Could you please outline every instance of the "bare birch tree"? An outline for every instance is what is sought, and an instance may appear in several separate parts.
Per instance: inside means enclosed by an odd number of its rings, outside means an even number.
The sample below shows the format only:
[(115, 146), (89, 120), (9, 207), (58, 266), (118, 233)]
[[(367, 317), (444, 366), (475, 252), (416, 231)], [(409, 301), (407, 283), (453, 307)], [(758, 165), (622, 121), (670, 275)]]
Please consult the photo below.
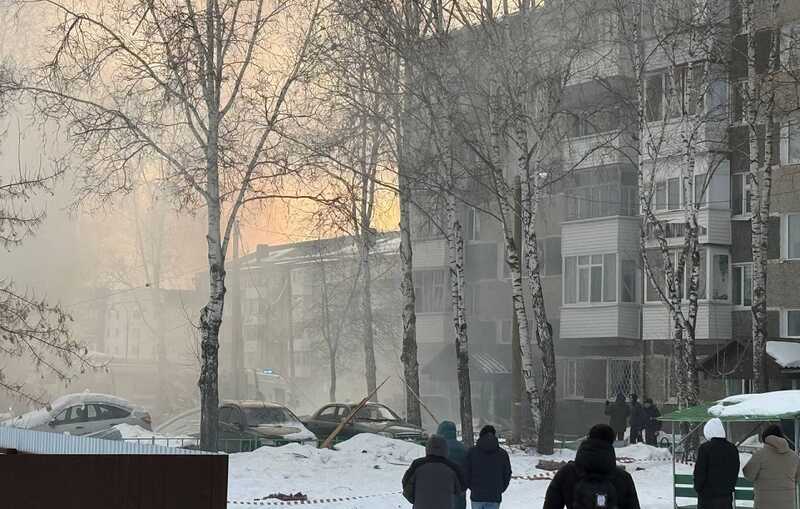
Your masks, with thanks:
[[(39, 61), (0, 81), (0, 93), (15, 93), (32, 98), (39, 116), (64, 123), (80, 159), (80, 195), (105, 198), (130, 187), (134, 167), (142, 160), (157, 160), (165, 163), (168, 183), (187, 205), (199, 204), (206, 208), (209, 279), (209, 297), (199, 316), (203, 368), (198, 383), (201, 394), (201, 446), (208, 451), (216, 448), (218, 425), (218, 350), (225, 295), (225, 262), (231, 231), (243, 205), (273, 196), (276, 179), (287, 174), (292, 161), (280, 148), (280, 132), (297, 117), (297, 111), (289, 107), (290, 99), (307, 75), (313, 58), (308, 45), (317, 32), (320, 1), (303, 4), (289, 0), (275, 2), (232, 0), (209, 0), (200, 4), (188, 1), (182, 4), (151, 0), (116, 0), (105, 3), (44, 1), (22, 2), (22, 8), (41, 11), (59, 21), (50, 27), (51, 43)], [(295, 43), (276, 55), (270, 43), (292, 37)]]

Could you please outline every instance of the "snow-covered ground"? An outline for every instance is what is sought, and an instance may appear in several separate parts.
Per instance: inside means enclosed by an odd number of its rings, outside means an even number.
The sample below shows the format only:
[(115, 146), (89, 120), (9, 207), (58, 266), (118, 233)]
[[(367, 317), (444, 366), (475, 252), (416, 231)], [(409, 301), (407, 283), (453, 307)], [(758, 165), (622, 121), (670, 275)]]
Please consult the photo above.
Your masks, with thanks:
[[(424, 454), (424, 447), (375, 435), (362, 434), (338, 445), (336, 451), (317, 449), (311, 446), (293, 444), (278, 448), (266, 447), (250, 453), (230, 455), (229, 490), (229, 508), (262, 507), (257, 501), (274, 493), (292, 493), (301, 492), (311, 499), (346, 499), (312, 505), (321, 509), (383, 509), (411, 507), (400, 494), (402, 476), (412, 460)], [(617, 449), (617, 456), (635, 461), (624, 465), (632, 474), (636, 483), (642, 507), (649, 509), (672, 509), (671, 483), (672, 469), (668, 451), (638, 444)], [(515, 480), (504, 497), (503, 509), (532, 509), (541, 507), (549, 480)], [(511, 455), (514, 476), (533, 476), (547, 473), (535, 467), (541, 458), (519, 452)], [(546, 458), (550, 460), (568, 460), (574, 458), (574, 451), (564, 450)], [(690, 466), (678, 466), (681, 472), (691, 472)]]

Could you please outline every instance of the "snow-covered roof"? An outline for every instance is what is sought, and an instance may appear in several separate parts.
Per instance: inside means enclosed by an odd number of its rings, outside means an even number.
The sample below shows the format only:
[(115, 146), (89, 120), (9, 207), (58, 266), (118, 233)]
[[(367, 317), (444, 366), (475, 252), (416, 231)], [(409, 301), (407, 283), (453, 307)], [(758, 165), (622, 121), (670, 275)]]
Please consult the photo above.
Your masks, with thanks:
[(719, 401), (708, 409), (708, 414), (715, 417), (728, 418), (764, 417), (780, 418), (800, 415), (800, 390), (785, 390), (754, 394), (744, 394), (731, 396)]
[(800, 343), (787, 341), (768, 341), (766, 347), (767, 354), (774, 359), (777, 364), (783, 368), (800, 368)]

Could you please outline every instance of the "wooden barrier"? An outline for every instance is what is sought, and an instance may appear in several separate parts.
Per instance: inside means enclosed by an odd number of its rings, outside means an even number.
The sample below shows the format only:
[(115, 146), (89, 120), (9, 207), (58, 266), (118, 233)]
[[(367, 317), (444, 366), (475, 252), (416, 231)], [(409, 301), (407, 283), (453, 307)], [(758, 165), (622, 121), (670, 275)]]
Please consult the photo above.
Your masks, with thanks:
[(196, 509), (225, 509), (227, 496), (228, 457), (224, 455), (57, 455), (18, 454), (14, 455), (0, 455), (0, 506), (11, 509), (172, 509), (185, 508)]

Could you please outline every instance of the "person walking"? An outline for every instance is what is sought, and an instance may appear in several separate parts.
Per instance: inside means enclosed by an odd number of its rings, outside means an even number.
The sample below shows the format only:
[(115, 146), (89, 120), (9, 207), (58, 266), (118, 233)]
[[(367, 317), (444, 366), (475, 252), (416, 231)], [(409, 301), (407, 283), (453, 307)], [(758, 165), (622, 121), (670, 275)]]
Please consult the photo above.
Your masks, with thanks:
[(624, 435), (627, 427), (628, 419), (630, 415), (630, 409), (622, 393), (618, 393), (616, 400), (612, 405), (607, 400), (605, 403), (605, 415), (610, 416), (610, 426), (615, 431), (617, 440), (624, 440)]
[(643, 407), (638, 401), (638, 394), (631, 394), (630, 399), (631, 399), (630, 410), (630, 443), (633, 444), (643, 442), (642, 434), (645, 427), (646, 418)]
[(465, 479), (470, 492), (471, 505), (472, 509), (498, 509), (502, 501), (502, 495), (508, 487), (511, 479), (511, 467), (508, 454), (499, 445), (495, 428), (488, 424), (480, 430), (478, 443), (468, 451), (465, 463)]
[[(447, 443), (448, 453), (447, 458), (456, 465), (463, 469), (467, 455), (467, 450), (463, 443), (457, 439), (457, 431), (455, 423), (451, 421), (443, 421), (438, 425), (437, 434), (445, 439)], [(457, 495), (454, 504), (454, 509), (466, 509), (466, 496), (463, 492), (459, 495)]]
[(727, 440), (724, 426), (720, 419), (713, 418), (706, 423), (703, 430), (706, 440), (699, 448), (694, 470), (694, 488), (698, 495), (698, 509), (730, 509), (733, 504), (734, 492), (739, 472), (739, 455), (736, 446)]
[(575, 459), (560, 468), (547, 488), (543, 509), (597, 509), (601, 508), (612, 509), (640, 509), (639, 501), (634, 482), (630, 474), (616, 465), (616, 459), (613, 444), (616, 434), (612, 428), (605, 424), (597, 424), (590, 429), (587, 439), (580, 444)]
[(743, 469), (743, 476), (754, 483), (754, 509), (793, 509), (795, 501), (797, 484), (800, 480), (800, 458), (792, 452), (779, 426), (771, 425), (765, 429), (761, 436), (763, 447), (755, 452)]
[(448, 451), (447, 442), (442, 436), (433, 435), (429, 438), (426, 448), (426, 457), (415, 459), (402, 478), (403, 496), (413, 505), (413, 509), (440, 509), (453, 507), (457, 496), (463, 493), (466, 486), (461, 469), (447, 458)]
[(653, 446), (657, 446), (658, 434), (662, 428), (662, 424), (658, 419), (660, 416), (660, 412), (651, 398), (644, 398), (643, 410), (645, 419), (644, 427), (645, 431), (645, 444)]

